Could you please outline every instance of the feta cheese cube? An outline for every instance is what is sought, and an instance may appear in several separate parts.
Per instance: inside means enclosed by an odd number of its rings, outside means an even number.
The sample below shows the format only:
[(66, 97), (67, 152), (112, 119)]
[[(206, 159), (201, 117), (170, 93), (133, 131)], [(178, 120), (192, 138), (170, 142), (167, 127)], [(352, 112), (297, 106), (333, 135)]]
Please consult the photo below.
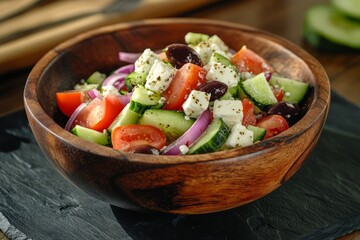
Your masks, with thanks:
[(182, 106), (183, 109), (186, 116), (193, 118), (197, 118), (208, 108), (210, 99), (210, 95), (209, 93), (201, 92), (203, 91), (192, 90), (189, 96), (185, 101)]
[(111, 85), (107, 85), (109, 86), (102, 86), (100, 91), (103, 97), (105, 97), (109, 95), (120, 95), (119, 91), (113, 86)]
[(221, 38), (216, 35), (211, 36), (208, 40), (211, 43), (215, 44), (224, 52), (228, 52), (229, 50), (229, 48), (224, 42)]
[(239, 76), (237, 72), (236, 72), (232, 69), (231, 68), (220, 63), (213, 63), (207, 73), (206, 78), (209, 81), (219, 81), (226, 84), (229, 88), (234, 87), (238, 85)]
[(146, 78), (145, 88), (146, 86), (146, 88), (155, 92), (161, 93), (168, 88), (174, 75), (175, 75), (176, 69), (159, 60), (155, 60)]
[(181, 153), (181, 154), (186, 155), (188, 153), (189, 149), (187, 145), (181, 145), (180, 144), (179, 149)]
[(240, 123), (236, 123), (232, 128), (229, 136), (226, 142), (226, 144), (227, 146), (232, 148), (237, 147), (243, 147), (248, 146), (253, 144), (253, 132), (249, 130), (244, 126)]
[(226, 56), (226, 54), (225, 52), (221, 50), (221, 48), (214, 43), (212, 43), (208, 41), (205, 41), (198, 44), (198, 45), (194, 47), (194, 49), (199, 55), (203, 63), (203, 65), (206, 65), (208, 63), (211, 56), (214, 52), (216, 52), (224, 56)]
[(213, 114), (214, 118), (222, 118), (222, 119), (230, 128), (234, 126), (235, 124), (240, 123), (242, 122), (243, 116), (243, 108), (241, 100), (215, 100), (214, 103), (213, 110)]
[(152, 51), (149, 49), (145, 49), (143, 53), (141, 55), (135, 62), (135, 72), (146, 75), (147, 74), (148, 74), (155, 60), (160, 60), (160, 59), (157, 54)]

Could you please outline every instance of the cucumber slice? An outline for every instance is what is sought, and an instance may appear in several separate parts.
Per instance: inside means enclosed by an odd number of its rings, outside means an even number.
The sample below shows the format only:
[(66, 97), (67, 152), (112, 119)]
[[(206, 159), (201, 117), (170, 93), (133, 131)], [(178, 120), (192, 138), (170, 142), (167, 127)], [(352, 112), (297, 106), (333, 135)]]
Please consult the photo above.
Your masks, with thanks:
[[(316, 47), (328, 49), (330, 47), (338, 45), (353, 48), (360, 49), (360, 22), (352, 20), (347, 18), (337, 11), (328, 5), (318, 5), (313, 7), (308, 10), (305, 16), (304, 27), (304, 35), (310, 44)], [(327, 40), (332, 43), (334, 43), (334, 45), (328, 43), (324, 40)], [(346, 2), (348, 1), (340, 0)]]
[(230, 133), (230, 129), (229, 128), (224, 122), (221, 118), (215, 118), (208, 127), (205, 131), (200, 137), (190, 148), (188, 154), (199, 154), (213, 152), (221, 148), (226, 141)]
[(238, 73), (238, 69), (237, 68), (229, 59), (222, 55), (216, 52), (214, 52), (211, 56), (209, 62), (212, 63), (221, 63), (221, 64), (230, 68), (233, 70), (237, 73)]
[(113, 130), (113, 129), (119, 126), (121, 126), (129, 124), (136, 124), (141, 115), (131, 110), (130, 109), (130, 103), (128, 103), (125, 107), (115, 119), (109, 127), (108, 129), (111, 133)]
[(218, 99), (221, 100), (230, 100), (234, 99), (232, 94), (231, 94), (229, 90), (223, 95), (223, 96)]
[(160, 103), (161, 106), (162, 104), (161, 100), (160, 102), (161, 97), (162, 96), (158, 93), (153, 92), (141, 86), (139, 86), (135, 88), (131, 97), (129, 109), (139, 114), (142, 114), (145, 110), (150, 108), (153, 107), (158, 108)]
[(90, 75), (86, 81), (86, 83), (91, 84), (98, 84), (98, 85), (102, 84), (102, 83), (105, 79), (106, 78), (106, 74), (101, 73), (97, 71), (94, 72), (94, 73)]
[(133, 91), (134, 87), (139, 86), (144, 86), (146, 81), (146, 76), (148, 75), (138, 73), (136, 72), (131, 72), (125, 79), (125, 84), (127, 88), (129, 91)]
[(81, 138), (88, 141), (102, 145), (108, 145), (110, 144), (110, 140), (108, 134), (104, 132), (100, 132), (78, 125), (76, 125), (71, 131), (72, 133)]
[(228, 88), (228, 91), (226, 92), (229, 92), (233, 98), (237, 98), (239, 97), (238, 86), (239, 85), (232, 87)]
[(248, 124), (247, 129), (253, 132), (253, 143), (255, 143), (255, 142), (263, 140), (264, 137), (266, 133), (266, 129), (255, 126), (249, 125)]
[(205, 41), (209, 39), (209, 35), (204, 34), (200, 33), (198, 33), (188, 32), (185, 36), (185, 42), (186, 44), (195, 45), (195, 46), (201, 42)]
[(167, 142), (170, 143), (174, 141), (186, 132), (192, 125), (196, 120), (191, 118), (186, 117), (184, 113), (175, 111), (158, 109), (147, 109), (140, 118), (138, 122), (140, 124), (151, 125), (160, 128), (166, 134)]
[(265, 110), (269, 107), (277, 103), (277, 100), (273, 93), (273, 92), (268, 82), (265, 77), (264, 73), (261, 73), (251, 78), (241, 82), (240, 84), (246, 95), (250, 97), (254, 104), (260, 108), (260, 109)]
[(344, 14), (348, 16), (353, 18), (360, 19), (360, 1), (358, 0), (332, 0), (331, 2), (332, 6), (333, 6)]
[(283, 101), (290, 103), (300, 103), (303, 99), (307, 93), (309, 88), (309, 84), (304, 82), (294, 80), (282, 77), (275, 75), (273, 75), (269, 81), (269, 85), (278, 87), (277, 86), (283, 89), (285, 93), (284, 98), (283, 96)]

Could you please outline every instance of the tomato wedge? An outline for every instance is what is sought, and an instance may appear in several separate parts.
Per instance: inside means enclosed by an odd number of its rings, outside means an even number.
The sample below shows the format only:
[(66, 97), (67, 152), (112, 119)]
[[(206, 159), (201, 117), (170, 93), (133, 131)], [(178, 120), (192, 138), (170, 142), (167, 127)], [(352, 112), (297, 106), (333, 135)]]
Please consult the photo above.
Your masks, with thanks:
[(264, 137), (264, 139), (266, 139), (274, 136), (288, 129), (289, 127), (288, 122), (280, 115), (275, 114), (273, 115), (269, 115), (264, 117), (260, 119), (256, 125), (257, 126), (266, 129), (266, 133)]
[(280, 102), (281, 102), (284, 96), (284, 91), (282, 89), (278, 88), (273, 88), (272, 90), (274, 94), (274, 95), (279, 103)]
[(116, 149), (127, 152), (131, 152), (136, 150), (143, 146), (150, 146), (159, 150), (165, 146), (166, 142), (166, 138), (165, 133), (158, 128), (150, 125), (131, 124), (117, 127), (113, 130), (111, 135), (113, 148)]
[(101, 132), (105, 129), (107, 129), (116, 117), (122, 110), (125, 106), (124, 105), (117, 96), (109, 95), (103, 98), (96, 98), (93, 100), (82, 110), (74, 121), (73, 125), (75, 126), (76, 124)]
[(163, 92), (163, 96), (166, 100), (165, 105), (164, 103), (163, 109), (170, 110), (182, 110), (182, 105), (192, 90), (197, 89), (204, 83), (206, 82), (206, 70), (196, 65), (191, 63), (187, 63), (180, 68), (175, 75), (169, 87)]
[(273, 72), (273, 70), (271, 66), (261, 57), (257, 54), (245, 46), (243, 46), (231, 59), (231, 61), (237, 68), (240, 72), (249, 72), (256, 75), (257, 74), (264, 72)]
[(85, 95), (86, 95), (83, 91), (77, 90), (68, 90), (70, 91), (58, 92), (56, 93), (56, 97), (57, 105), (62, 113), (68, 117), (70, 117), (79, 105), (85, 101)]
[(246, 126), (251, 125), (255, 125), (257, 120), (255, 115), (254, 110), (252, 103), (249, 99), (245, 98), (240, 101), (242, 101), (243, 111), (243, 116), (242, 125)]

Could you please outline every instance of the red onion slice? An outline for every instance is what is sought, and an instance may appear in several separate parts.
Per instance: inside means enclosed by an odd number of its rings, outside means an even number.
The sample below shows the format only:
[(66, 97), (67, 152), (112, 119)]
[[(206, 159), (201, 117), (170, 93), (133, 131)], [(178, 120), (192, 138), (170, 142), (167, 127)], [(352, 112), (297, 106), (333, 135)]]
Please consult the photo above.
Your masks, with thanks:
[(164, 155), (180, 155), (181, 153), (179, 147), (183, 145), (189, 146), (197, 140), (203, 133), (206, 129), (210, 123), (212, 119), (212, 114), (209, 110), (205, 110), (200, 116), (188, 130), (179, 138), (174, 142), (167, 146), (163, 152)]
[(119, 95), (119, 99), (120, 101), (124, 106), (128, 104), (130, 101), (132, 94), (132, 92), (131, 92), (129, 93), (128, 93), (124, 95)]
[(264, 72), (265, 79), (268, 81), (270, 80), (272, 76), (272, 72), (268, 71)]
[(122, 73), (114, 73), (105, 79), (102, 85), (103, 86), (112, 86), (116, 88), (118, 90), (120, 90), (125, 84), (124, 80), (125, 78), (128, 74)]
[(142, 53), (135, 53), (123, 52), (119, 52), (119, 57), (120, 61), (131, 63), (135, 63), (136, 60), (140, 57)]
[(129, 64), (124, 66), (123, 66), (114, 71), (114, 73), (120, 73), (129, 74), (135, 70), (135, 65), (133, 64)]
[(66, 124), (64, 129), (68, 131), (70, 131), (74, 121), (78, 115), (84, 108), (86, 105), (86, 103), (81, 103), (83, 104), (80, 104), (72, 114)]
[(89, 89), (88, 93), (91, 98), (92, 99), (93, 99), (97, 98), (100, 94), (100, 92), (95, 88), (90, 90)]

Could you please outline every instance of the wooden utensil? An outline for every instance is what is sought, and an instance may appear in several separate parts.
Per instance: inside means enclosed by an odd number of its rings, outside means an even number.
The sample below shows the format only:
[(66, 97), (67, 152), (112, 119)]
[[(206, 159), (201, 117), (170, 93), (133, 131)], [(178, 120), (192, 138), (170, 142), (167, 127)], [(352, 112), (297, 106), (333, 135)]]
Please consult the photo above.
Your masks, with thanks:
[[(139, 5), (132, 9), (120, 14), (112, 12), (102, 12), (91, 15), (87, 15), (78, 19), (38, 31), (33, 33), (0, 45), (0, 74), (13, 70), (22, 68), (33, 64), (50, 49), (59, 43), (81, 32), (102, 26), (114, 23), (146, 18), (163, 17), (179, 14), (184, 11), (198, 7), (215, 1), (217, 0), (199, 0), (195, 1), (189, 0), (179, 0), (175, 1), (161, 0), (142, 0)], [(84, 3), (88, 4), (88, 1), (84, 1)]]

